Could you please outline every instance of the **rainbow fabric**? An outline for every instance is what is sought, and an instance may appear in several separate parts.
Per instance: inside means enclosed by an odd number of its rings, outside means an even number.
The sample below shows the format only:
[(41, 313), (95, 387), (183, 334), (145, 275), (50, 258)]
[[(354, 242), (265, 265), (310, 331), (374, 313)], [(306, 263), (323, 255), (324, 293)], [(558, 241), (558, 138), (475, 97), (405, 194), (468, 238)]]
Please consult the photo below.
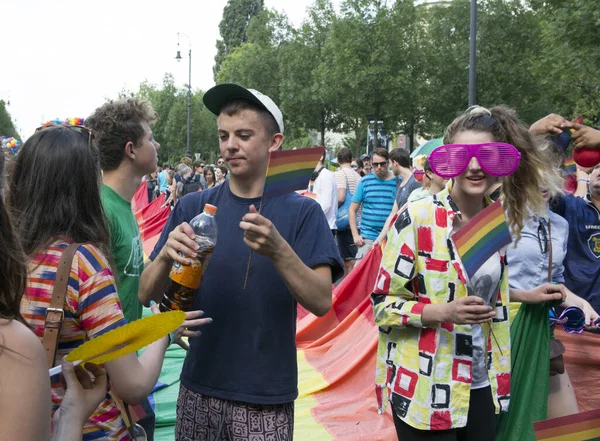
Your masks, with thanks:
[(569, 157), (564, 159), (564, 164), (563, 175), (570, 175), (576, 173), (577, 170), (575, 160), (571, 157)]
[(452, 236), (466, 271), (471, 279), (478, 269), (495, 253), (505, 246), (512, 242), (511, 236), (506, 222), (506, 218), (500, 199), (483, 210), (457, 232)]
[(147, 188), (146, 183), (142, 182), (134, 195), (132, 202), (132, 208), (139, 227), (144, 253), (144, 260), (148, 262), (151, 253), (160, 236), (163, 228), (171, 212), (170, 207), (164, 205), (166, 196), (162, 194), (150, 203), (148, 203)]
[(306, 189), (312, 174), (326, 147), (315, 147), (303, 149), (271, 152), (269, 162), (263, 194), (263, 200), (269, 198), (293, 192), (293, 191)]
[(600, 440), (600, 409), (590, 411), (581, 413), (534, 423), (535, 434), (538, 441), (595, 441)]

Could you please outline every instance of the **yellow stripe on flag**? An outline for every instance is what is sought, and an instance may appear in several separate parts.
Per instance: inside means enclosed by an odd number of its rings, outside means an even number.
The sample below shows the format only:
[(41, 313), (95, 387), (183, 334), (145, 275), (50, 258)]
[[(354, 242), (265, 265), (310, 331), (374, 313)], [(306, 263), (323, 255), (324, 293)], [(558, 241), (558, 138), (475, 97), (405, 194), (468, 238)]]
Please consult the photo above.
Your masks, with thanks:
[[(484, 227), (486, 228), (482, 228), (475, 234), (466, 242), (459, 247), (459, 253), (464, 254), (475, 244), (480, 240), (487, 234), (506, 220), (503, 216), (499, 216), (495, 218), (489, 223)], [(462, 253), (464, 249), (465, 253)]]
[(329, 386), (323, 377), (321, 373), (314, 369), (307, 360), (302, 350), (297, 350), (298, 376), (298, 383), (299, 395), (295, 402), (294, 441), (333, 441), (332, 435), (320, 424), (315, 420), (311, 410), (319, 405), (312, 394)]
[(306, 162), (297, 162), (288, 164), (284, 164), (279, 166), (269, 167), (267, 173), (267, 177), (274, 176), (278, 174), (287, 172), (292, 171), (304, 169), (314, 169), (317, 163), (318, 162), (312, 161), (308, 161)]
[(539, 438), (540, 440), (547, 441), (587, 441), (597, 439), (600, 435), (600, 428), (592, 428), (594, 429), (585, 430), (580, 432), (572, 433), (561, 435), (555, 437), (547, 438)]

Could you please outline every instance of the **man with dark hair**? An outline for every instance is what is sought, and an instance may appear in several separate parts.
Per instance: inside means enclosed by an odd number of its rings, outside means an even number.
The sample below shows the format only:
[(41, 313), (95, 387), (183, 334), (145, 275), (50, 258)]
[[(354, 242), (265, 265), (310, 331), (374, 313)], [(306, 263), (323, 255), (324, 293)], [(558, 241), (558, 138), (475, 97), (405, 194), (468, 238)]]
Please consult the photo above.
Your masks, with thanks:
[[(92, 115), (85, 120), (85, 125), (91, 128), (95, 136), (94, 141), (98, 148), (103, 176), (101, 198), (108, 221), (111, 239), (111, 250), (114, 257), (118, 294), (126, 321), (131, 322), (141, 318), (142, 314), (142, 306), (138, 298), (139, 281), (144, 265), (142, 243), (136, 219), (132, 211), (131, 201), (144, 176), (155, 171), (157, 166), (157, 150), (161, 147), (154, 139), (149, 125), (158, 117), (149, 102), (131, 98), (126, 100), (110, 101), (94, 111)], [(149, 440), (153, 440), (155, 417), (149, 402), (145, 400), (142, 405), (147, 415), (138, 422), (145, 430)]]
[(391, 212), (381, 232), (373, 244), (374, 247), (379, 244), (387, 235), (389, 228), (389, 224), (391, 220), (401, 207), (405, 205), (412, 191), (421, 187), (421, 185), (414, 177), (410, 161), (409, 153), (406, 150), (397, 148), (391, 151), (389, 156), (393, 173), (396, 177), (397, 181), (395, 201)]
[[(374, 172), (362, 178), (353, 197), (349, 212), (349, 221), (354, 241), (358, 248), (356, 258), (357, 262), (370, 250), (385, 224), (387, 218), (394, 204), (396, 186), (394, 175), (388, 171), (389, 161), (389, 152), (384, 148), (378, 148), (373, 151), (372, 164)], [(362, 215), (359, 232), (357, 221), (357, 212), (362, 205)]]
[(101, 190), (102, 201), (108, 219), (111, 232), (111, 245), (118, 275), (118, 291), (124, 314), (128, 322), (140, 319), (142, 311), (142, 306), (137, 297), (140, 275), (143, 268), (143, 252), (137, 222), (132, 212), (131, 201), (144, 176), (155, 171), (157, 166), (157, 151), (160, 146), (154, 139), (149, 124), (156, 120), (156, 115), (150, 103), (131, 98), (126, 100), (110, 101), (94, 111), (92, 115), (85, 120), (85, 125), (93, 130), (95, 143), (98, 147), (101, 167), (103, 171), (103, 182)]
[(217, 159), (216, 164), (217, 167), (221, 166), (225, 166), (226, 165), (223, 156), (219, 156)]
[[(354, 195), (361, 177), (351, 166), (352, 160), (352, 153), (349, 148), (343, 147), (337, 152), (337, 160), (340, 167), (334, 174), (337, 188), (338, 206), (339, 207), (346, 203), (347, 192), (349, 192), (350, 199)], [(349, 227), (341, 231), (338, 227), (336, 238), (339, 250), (345, 266), (345, 276), (349, 273), (354, 266), (357, 248), (353, 238), (351, 229)]]
[[(195, 298), (194, 307), (204, 311), (215, 320), (210, 329), (203, 330), (200, 337), (190, 340), (190, 348), (183, 367), (177, 413), (176, 441), (230, 439), (234, 433), (236, 440), (247, 441), (257, 439), (291, 441), (293, 437), (293, 412), (298, 380), (295, 339), (297, 302), (319, 317), (326, 314), (332, 305), (332, 283), (343, 270), (335, 242), (321, 208), (315, 201), (292, 192), (261, 201), (270, 152), (278, 150), (284, 142), (282, 113), (272, 100), (259, 92), (234, 84), (218, 84), (204, 94), (203, 101), (207, 108), (218, 116), (217, 121), (221, 152), (229, 168), (230, 179), (218, 186), (186, 196), (174, 208), (141, 278), (140, 298), (144, 304), (161, 299), (174, 260), (187, 266), (198, 248), (189, 221), (204, 209), (206, 203), (219, 207), (216, 216), (218, 236), (211, 260)], [(252, 260), (247, 273), (247, 259), (251, 254)]]

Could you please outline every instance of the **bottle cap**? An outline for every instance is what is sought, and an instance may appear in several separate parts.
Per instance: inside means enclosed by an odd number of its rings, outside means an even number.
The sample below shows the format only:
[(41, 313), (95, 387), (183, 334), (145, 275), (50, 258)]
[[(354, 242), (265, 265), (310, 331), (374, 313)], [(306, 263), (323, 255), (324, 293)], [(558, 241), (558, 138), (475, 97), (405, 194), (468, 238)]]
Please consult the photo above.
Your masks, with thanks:
[(211, 215), (215, 215), (217, 211), (217, 207), (213, 205), (209, 204), (205, 204), (204, 209), (204, 211)]

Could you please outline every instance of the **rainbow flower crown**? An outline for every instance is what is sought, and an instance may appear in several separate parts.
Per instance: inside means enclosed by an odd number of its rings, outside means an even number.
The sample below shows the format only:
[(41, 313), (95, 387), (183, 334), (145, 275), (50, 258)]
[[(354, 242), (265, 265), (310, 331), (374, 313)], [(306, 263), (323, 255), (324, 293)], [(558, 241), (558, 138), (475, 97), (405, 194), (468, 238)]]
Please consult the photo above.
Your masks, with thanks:
[(48, 121), (42, 124), (42, 127), (57, 126), (57, 125), (76, 126), (83, 126), (84, 124), (85, 118), (75, 117), (73, 118), (67, 118), (63, 120), (57, 118), (53, 120)]

